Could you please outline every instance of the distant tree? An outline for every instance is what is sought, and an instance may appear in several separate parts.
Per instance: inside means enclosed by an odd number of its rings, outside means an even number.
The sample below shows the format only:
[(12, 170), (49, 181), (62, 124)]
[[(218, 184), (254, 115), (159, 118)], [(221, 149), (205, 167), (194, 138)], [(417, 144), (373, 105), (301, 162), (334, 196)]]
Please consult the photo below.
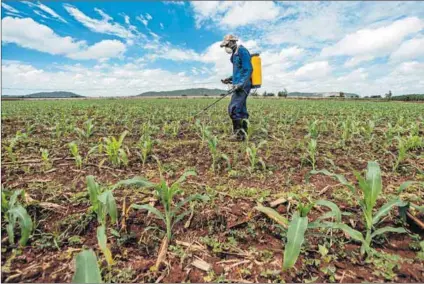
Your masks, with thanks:
[(275, 95), (274, 93), (268, 93), (267, 96), (272, 97), (276, 96)]
[(345, 96), (344, 92), (340, 92), (339, 95), (340, 97), (344, 98)]
[(265, 97), (267, 96), (267, 92), (265, 90), (263, 94), (261, 95)]
[(180, 95), (183, 97), (187, 97), (187, 95), (185, 94)]
[(225, 96), (225, 94), (221, 93), (223, 94), (220, 94), (221, 97)]
[(380, 99), (383, 97), (380, 95), (374, 95), (369, 98)]
[(257, 91), (253, 91), (255, 92), (252, 92), (251, 96), (258, 97), (256, 96), (260, 96), (259, 95)]
[(385, 93), (385, 98), (389, 100), (392, 98), (392, 93), (389, 89), (389, 91), (386, 95)]
[(288, 94), (287, 90), (285, 88), (283, 91), (279, 91), (277, 95), (279, 96), (277, 97), (282, 97), (287, 98)]

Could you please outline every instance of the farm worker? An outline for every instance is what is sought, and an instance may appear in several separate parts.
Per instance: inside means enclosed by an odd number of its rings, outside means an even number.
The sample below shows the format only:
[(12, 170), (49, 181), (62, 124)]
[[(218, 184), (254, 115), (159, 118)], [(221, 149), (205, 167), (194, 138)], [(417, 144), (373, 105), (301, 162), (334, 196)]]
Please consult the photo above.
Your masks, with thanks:
[(233, 65), (233, 75), (220, 81), (225, 84), (233, 84), (234, 90), (228, 109), (229, 116), (231, 117), (233, 125), (233, 131), (232, 140), (241, 141), (245, 140), (245, 136), (248, 129), (248, 124), (247, 120), (249, 116), (247, 109), (246, 102), (248, 96), (251, 89), (251, 75), (253, 70), (251, 62), (251, 56), (248, 50), (243, 46), (237, 44), (238, 38), (233, 35), (226, 35), (219, 47), (225, 47), (225, 51), (232, 56), (230, 60)]

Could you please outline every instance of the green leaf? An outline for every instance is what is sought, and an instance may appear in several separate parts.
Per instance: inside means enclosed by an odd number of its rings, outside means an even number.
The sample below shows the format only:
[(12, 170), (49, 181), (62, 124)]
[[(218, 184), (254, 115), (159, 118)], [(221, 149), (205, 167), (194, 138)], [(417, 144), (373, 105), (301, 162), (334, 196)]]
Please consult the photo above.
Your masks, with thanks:
[(10, 222), (6, 225), (6, 229), (8, 236), (9, 242), (10, 244), (14, 244), (15, 240), (14, 239), (14, 226), (15, 224), (11, 222), (11, 220), (8, 221)]
[(98, 184), (95, 181), (94, 176), (90, 176), (92, 175), (86, 177), (87, 189), (89, 193), (89, 196), (91, 204), (92, 205), (94, 210), (96, 211), (97, 210), (98, 198), (98, 194), (100, 193), (100, 189)]
[(187, 177), (190, 176), (195, 176), (197, 175), (195, 171), (187, 171), (182, 175), (181, 175), (179, 179), (175, 182), (174, 181), (173, 185), (175, 184), (179, 184), (186, 180)]
[(371, 208), (373, 208), (375, 204), (378, 197), (382, 190), (382, 184), (381, 171), (379, 166), (377, 162), (371, 161), (370, 161), (367, 168), (366, 179), (370, 189), (371, 189), (370, 196), (371, 200), (370, 201)]
[(196, 200), (200, 200), (204, 202), (208, 201), (209, 199), (209, 197), (207, 195), (193, 194), (176, 204), (174, 212), (176, 213), (186, 204), (192, 201)]
[(263, 206), (263, 205), (258, 203), (258, 205), (254, 208), (257, 210), (267, 215), (267, 216), (275, 221), (282, 226), (287, 229), (288, 227), (288, 219), (282, 216), (275, 210), (271, 208)]
[(400, 227), (396, 228), (387, 226), (379, 229), (375, 231), (371, 234), (371, 238), (374, 238), (375, 236), (383, 234), (388, 232), (401, 233), (405, 233), (407, 232), (404, 228)]
[(7, 211), (9, 207), (5, 192), (2, 189), (1, 196), (1, 212), (4, 213)]
[(113, 190), (122, 186), (136, 186), (140, 188), (150, 188), (156, 186), (156, 184), (149, 181), (141, 177), (140, 177), (137, 176), (130, 179), (122, 180), (115, 184), (112, 188), (112, 190)]
[(21, 229), (21, 237), (20, 242), (19, 240), (20, 245), (25, 246), (28, 240), (31, 233), (32, 229), (33, 226), (32, 221), (25, 208), (20, 205), (18, 205), (8, 210), (8, 212), (14, 221), (13, 222), (14, 225), (16, 219), (17, 219)]
[(396, 198), (391, 200), (390, 201), (383, 205), (373, 217), (373, 225), (376, 225), (380, 220), (383, 217), (390, 212), (390, 211), (394, 206), (398, 206), (402, 207), (407, 205), (407, 202), (405, 202), (399, 199), (400, 198)]
[(93, 250), (91, 249), (89, 250), (85, 250), (79, 253), (76, 257), (76, 268), (75, 273), (72, 280), (73, 283), (102, 283), (100, 272), (98, 265), (96, 256)]
[(112, 190), (107, 190), (100, 195), (98, 196), (98, 200), (102, 203), (106, 210), (106, 214), (107, 212), (111, 218), (111, 222), (114, 223), (116, 223), (117, 217), (117, 211), (116, 202), (112, 192)]
[(287, 243), (285, 247), (284, 253), (283, 270), (286, 270), (294, 266), (300, 253), (301, 247), (304, 241), (304, 235), (306, 231), (308, 225), (308, 221), (307, 217), (300, 217), (299, 212), (295, 212), (291, 221), (288, 228), (287, 237)]
[(402, 192), (408, 187), (411, 185), (416, 184), (418, 184), (418, 182), (412, 181), (407, 181), (403, 183), (402, 183), (399, 187), (397, 191), (398, 194)]
[(306, 181), (309, 182), (310, 176), (313, 175), (318, 174), (322, 174), (335, 178), (342, 184), (348, 187), (351, 192), (354, 193), (355, 193), (355, 189), (353, 185), (349, 183), (343, 175), (337, 174), (332, 173), (327, 170), (323, 169), (325, 170), (313, 170), (309, 172), (306, 176)]
[(172, 227), (173, 229), (174, 225), (175, 225), (183, 219), (188, 215), (191, 213), (191, 212), (187, 210), (176, 217), (173, 222)]
[(335, 223), (333, 228), (337, 228), (342, 230), (346, 233), (353, 239), (362, 243), (366, 242), (365, 241), (363, 237), (362, 233), (352, 228), (345, 224), (341, 223)]
[(102, 225), (97, 228), (97, 238), (99, 246), (105, 256), (108, 265), (113, 265), (113, 260), (112, 255), (108, 247), (107, 246), (107, 238), (105, 230), (105, 226)]
[(149, 204), (139, 205), (135, 204), (131, 204), (133, 205), (129, 206), (135, 209), (143, 209), (148, 211), (157, 216), (157, 217), (165, 222), (165, 218), (163, 214), (158, 210), (154, 207)]
[(15, 190), (11, 196), (8, 203), (8, 207), (10, 208), (14, 207), (17, 200), (17, 199), (22, 192), (22, 190)]

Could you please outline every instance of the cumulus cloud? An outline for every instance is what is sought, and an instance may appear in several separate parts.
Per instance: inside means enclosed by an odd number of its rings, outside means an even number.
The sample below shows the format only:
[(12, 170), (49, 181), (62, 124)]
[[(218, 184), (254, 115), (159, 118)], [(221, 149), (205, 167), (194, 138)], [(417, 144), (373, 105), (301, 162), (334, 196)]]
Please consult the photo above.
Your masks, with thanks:
[(194, 10), (197, 27), (200, 27), (204, 22), (209, 21), (217, 23), (220, 27), (224, 26), (232, 28), (243, 26), (256, 23), (260, 21), (269, 21), (274, 19), (280, 14), (280, 8), (273, 2), (252, 1), (240, 2), (236, 1), (232, 2), (222, 1), (194, 1), (190, 3)]
[(420, 56), (424, 56), (424, 37), (418, 37), (406, 41), (401, 44), (401, 46), (390, 55), (390, 60), (395, 61), (403, 60), (412, 59), (418, 58)]
[(3, 29), (2, 39), (4, 43), (13, 43), (23, 47), (55, 55), (63, 55), (75, 59), (101, 59), (115, 57), (120, 55), (125, 51), (125, 47), (121, 42), (116, 41), (105, 40), (88, 47), (85, 41), (80, 41), (68, 36), (63, 37), (58, 35), (50, 28), (36, 22), (30, 18), (22, 18), (24, 19), (9, 17), (2, 18), (2, 31)]
[(368, 55), (381, 56), (387, 54), (398, 46), (406, 36), (413, 34), (422, 30), (424, 26), (424, 22), (414, 16), (396, 21), (389, 25), (373, 29), (361, 29), (353, 33), (347, 35), (334, 45), (324, 48), (321, 53), (324, 56), (348, 55), (353, 56)]
[(314, 79), (326, 77), (331, 71), (331, 67), (327, 61), (316, 61), (318, 62), (313, 62), (306, 64), (298, 69), (295, 73), (295, 76), (300, 79)]
[(102, 19), (98, 19), (92, 18), (88, 16), (75, 7), (68, 4), (64, 4), (64, 7), (71, 16), (76, 20), (89, 29), (94, 32), (99, 33), (113, 35), (122, 38), (126, 39), (135, 37), (135, 34), (129, 29), (127, 29), (118, 23), (111, 21), (114, 19), (101, 10), (96, 8), (95, 11), (99, 13)]
[(12, 62), (3, 65), (2, 72), (4, 82), (7, 82), (6, 90), (16, 87), (13, 94), (19, 95), (26, 94), (28, 90), (20, 90), (27, 88), (37, 91), (41, 91), (46, 90), (46, 85), (51, 90), (68, 90), (82, 95), (93, 96), (123, 96), (136, 95), (146, 91), (171, 90), (183, 86), (197, 85), (202, 87), (202, 81), (196, 77), (189, 77), (183, 72), (174, 73), (161, 69), (150, 69), (138, 64), (126, 64), (119, 66), (102, 63), (92, 67), (87, 67), (79, 65), (65, 66), (61, 66), (59, 71), (49, 71), (37, 68), (29, 64)]
[(73, 53), (66, 55), (70, 58), (79, 60), (94, 59), (92, 58), (99, 59), (107, 59), (112, 57), (116, 57), (122, 55), (126, 50), (126, 46), (121, 41), (117, 40), (104, 40), (97, 43), (91, 46), (90, 46), (83, 50)]

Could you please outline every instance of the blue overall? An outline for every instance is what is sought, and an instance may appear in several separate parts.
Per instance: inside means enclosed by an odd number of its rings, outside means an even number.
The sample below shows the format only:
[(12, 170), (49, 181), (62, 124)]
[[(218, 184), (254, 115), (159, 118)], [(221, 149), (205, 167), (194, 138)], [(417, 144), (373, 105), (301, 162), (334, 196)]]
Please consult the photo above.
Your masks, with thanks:
[(249, 115), (247, 110), (246, 101), (249, 93), (251, 89), (251, 76), (253, 69), (251, 62), (251, 57), (249, 52), (244, 46), (240, 45), (237, 49), (232, 55), (230, 59), (233, 65), (233, 74), (232, 79), (233, 85), (243, 85), (242, 89), (233, 93), (228, 109), (229, 116), (234, 120), (239, 119), (248, 119)]

